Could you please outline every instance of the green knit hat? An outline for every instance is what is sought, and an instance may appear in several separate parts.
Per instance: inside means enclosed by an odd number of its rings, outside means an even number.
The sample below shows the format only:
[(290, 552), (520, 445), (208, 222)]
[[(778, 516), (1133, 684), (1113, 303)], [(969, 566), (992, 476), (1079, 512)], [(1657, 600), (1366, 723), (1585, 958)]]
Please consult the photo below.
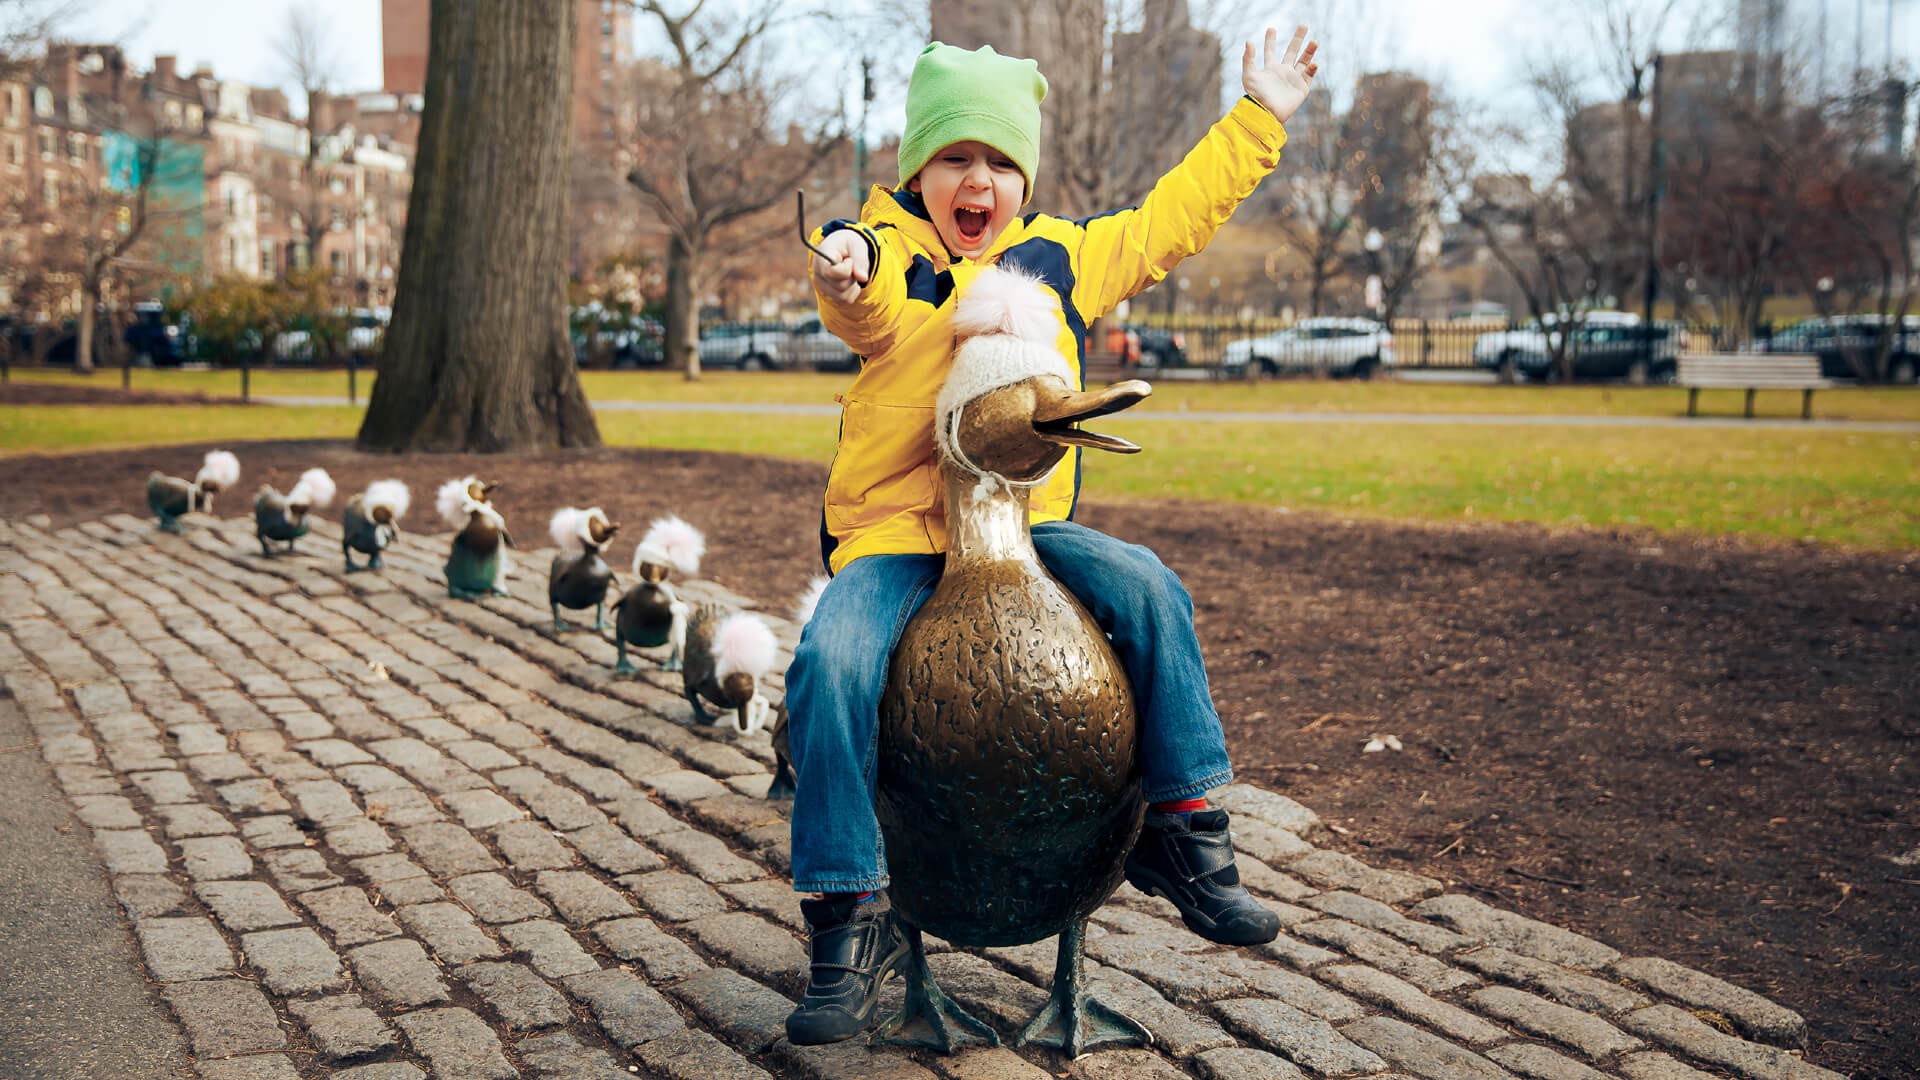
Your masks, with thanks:
[(1041, 116), (1039, 106), (1048, 88), (1035, 60), (1001, 56), (988, 45), (972, 52), (934, 41), (918, 57), (909, 81), (905, 131), (897, 154), (903, 188), (939, 150), (958, 141), (977, 140), (1005, 154), (1021, 169), (1026, 181), (1025, 199), (1031, 197), (1037, 167)]

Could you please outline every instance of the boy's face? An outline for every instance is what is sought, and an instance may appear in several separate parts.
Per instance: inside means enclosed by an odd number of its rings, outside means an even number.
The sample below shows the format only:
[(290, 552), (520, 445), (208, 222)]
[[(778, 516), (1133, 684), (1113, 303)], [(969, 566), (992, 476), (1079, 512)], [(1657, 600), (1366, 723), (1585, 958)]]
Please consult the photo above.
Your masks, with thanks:
[(1010, 158), (982, 142), (968, 140), (952, 144), (938, 151), (908, 183), (908, 189), (921, 195), (927, 211), (948, 251), (957, 257), (976, 258), (984, 254), (1018, 214), (1025, 195), (1025, 176)]

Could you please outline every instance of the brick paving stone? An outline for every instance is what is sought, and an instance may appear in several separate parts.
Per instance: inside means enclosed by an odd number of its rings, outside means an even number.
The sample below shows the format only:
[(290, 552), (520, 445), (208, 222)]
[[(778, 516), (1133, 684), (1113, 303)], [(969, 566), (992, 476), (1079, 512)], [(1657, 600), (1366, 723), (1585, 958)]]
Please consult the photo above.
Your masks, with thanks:
[(439, 970), (428, 958), (419, 942), (402, 938), (376, 942), (348, 950), (345, 955), (361, 987), (386, 1004), (398, 1007), (412, 1007), (450, 1000), (449, 993), (439, 975)]
[(909, 1059), (899, 1050), (868, 1047), (859, 1038), (825, 1046), (797, 1047), (784, 1041), (777, 1044), (770, 1053), (793, 1080), (935, 1080), (934, 1074)]
[(1209, 799), (1216, 807), (1226, 810), (1237, 818), (1254, 818), (1284, 828), (1312, 842), (1321, 843), (1331, 840), (1331, 834), (1316, 813), (1293, 799), (1247, 784), (1233, 784), (1209, 793)]
[(363, 796), (385, 791), (408, 789), (415, 785), (386, 766), (375, 764), (354, 764), (342, 766), (333, 771), (345, 783)]
[(111, 879), (116, 898), (130, 918), (137, 920), (180, 913), (186, 908), (187, 894), (180, 886), (164, 876), (145, 874), (117, 874)]
[(552, 914), (552, 909), (543, 901), (529, 892), (519, 889), (498, 873), (482, 873), (455, 878), (447, 883), (455, 898), (484, 922), (496, 924), (541, 918)]
[(640, 783), (647, 779), (680, 770), (680, 766), (672, 757), (653, 747), (642, 743), (634, 742), (628, 744), (609, 758), (607, 764), (630, 782)]
[(1586, 970), (1604, 967), (1619, 959), (1621, 954), (1616, 950), (1575, 933), (1510, 912), (1498, 910), (1464, 895), (1449, 894), (1424, 901), (1413, 908), (1414, 913), (1444, 924), (1457, 931), (1523, 955), (1573, 968)]
[(622, 894), (585, 872), (548, 870), (538, 873), (534, 885), (535, 890), (546, 898), (566, 922), (577, 927), (584, 927), (598, 921), (635, 915), (634, 907)]
[(169, 733), (176, 741), (180, 753), (184, 758), (213, 753), (223, 753), (231, 750), (228, 738), (217, 726), (205, 723), (193, 723), (169, 727)]
[[(983, 958), (968, 954), (950, 952), (929, 958), (929, 967), (937, 985), (967, 1012), (1001, 1030), (1019, 1030), (1047, 1001), (1046, 992), (1021, 979), (1002, 971)], [(890, 1015), (904, 1004), (904, 994), (898, 1002), (884, 999), (879, 1013)], [(792, 987), (797, 993), (804, 990), (804, 982)], [(889, 997), (895, 992), (889, 987)]]
[(632, 892), (643, 909), (667, 922), (678, 923), (726, 911), (728, 906), (724, 898), (698, 878), (674, 871), (659, 871), (651, 873), (625, 876), (618, 879), (618, 883)]
[(261, 860), (283, 893), (295, 893), (339, 884), (341, 879), (330, 870), (321, 855), (314, 850), (301, 848), (266, 851)]
[(196, 1065), (200, 1080), (299, 1080), (299, 1075), (287, 1054), (256, 1054), (247, 1056), (201, 1062)]
[(631, 1080), (632, 1075), (619, 1065), (608, 1051), (596, 1046), (583, 1045), (573, 1033), (561, 1031), (524, 1039), (516, 1047), (519, 1059), (530, 1071), (532, 1080)]
[(1388, 1062), (1431, 1080), (1512, 1080), (1507, 1072), (1487, 1059), (1428, 1032), (1389, 1017), (1373, 1016), (1347, 1024), (1340, 1029), (1341, 1034)]
[(190, 781), (185, 775), (176, 770), (167, 769), (154, 771), (134, 773), (128, 778), (153, 804), (185, 803), (196, 801), (198, 797)]
[(559, 831), (571, 831), (606, 823), (607, 815), (591, 805), (579, 793), (554, 785), (529, 794), (525, 799), (529, 811)]
[(1525, 1080), (1609, 1080), (1605, 1075), (1592, 1068), (1539, 1045), (1524, 1043), (1512, 1043), (1485, 1051), (1485, 1057)]
[(303, 741), (331, 737), (336, 731), (333, 725), (316, 712), (305, 711), (287, 713), (278, 717), (279, 722), (290, 738)]
[(791, 935), (756, 915), (745, 912), (729, 912), (698, 918), (683, 925), (702, 946), (722, 959), (728, 966), (785, 991), (799, 993), (803, 987), (808, 960), (805, 948)]
[(1292, 928), (1295, 934), (1325, 944), (1336, 945), (1359, 960), (1406, 980), (1427, 993), (1440, 993), (1480, 983), (1477, 977), (1447, 966), (1443, 963), (1381, 933), (1337, 919), (1323, 919)]
[(1282, 1000), (1320, 1019), (1336, 1023), (1357, 1019), (1367, 1011), (1347, 996), (1313, 979), (1278, 966), (1232, 952), (1209, 957), (1207, 962), (1218, 965), (1221, 970), (1242, 980), (1250, 988), (1260, 994)]
[(412, 935), (422, 940), (442, 964), (456, 965), (502, 956), (503, 952), (498, 943), (478, 929), (468, 911), (452, 903), (426, 903), (399, 908), (394, 917)]
[(290, 750), (262, 751), (248, 756), (249, 760), (263, 773), (282, 784), (325, 780), (328, 774), (305, 758)]
[(444, 821), (444, 817), (426, 793), (417, 789), (410, 788), (384, 791), (368, 796), (365, 801), (369, 818), (394, 827), (405, 827)]
[(466, 766), (482, 773), (520, 765), (520, 760), (492, 743), (468, 737), (466, 732), (462, 731), (460, 737), (448, 742), (442, 749)]
[(529, 820), (516, 820), (503, 825), (493, 832), (492, 839), (513, 868), (522, 872), (556, 870), (577, 865), (578, 860), (571, 849), (557, 839), (546, 825)]
[(726, 835), (734, 836), (760, 826), (785, 824), (788, 819), (787, 813), (780, 807), (761, 798), (752, 798), (732, 792), (724, 795), (690, 802), (685, 808), (690, 817), (701, 826)]
[(44, 735), (39, 743), (43, 759), (54, 765), (91, 763), (98, 759), (98, 749), (87, 736), (75, 733)]
[(1797, 1013), (1778, 1005), (1759, 995), (1698, 971), (1661, 958), (1639, 957), (1619, 961), (1611, 967), (1613, 973), (1665, 996), (1725, 1016), (1739, 1030), (1750, 1037), (1788, 1048), (1806, 1048), (1808, 1031), (1806, 1021)]
[(1438, 954), (1476, 944), (1476, 939), (1435, 926), (1409, 919), (1387, 904), (1346, 891), (1328, 891), (1305, 899), (1301, 902), (1308, 907), (1387, 934), (1406, 942), (1426, 952)]
[(1287, 863), (1287, 871), (1325, 889), (1346, 889), (1388, 904), (1404, 904), (1438, 893), (1443, 887), (1438, 880), (1417, 874), (1372, 868), (1342, 853), (1320, 850)]
[(1231, 1047), (1206, 1051), (1196, 1057), (1194, 1063), (1199, 1075), (1206, 1080), (1305, 1080), (1305, 1074), (1289, 1061), (1263, 1051), (1240, 1047)]
[(623, 1049), (630, 1049), (643, 1043), (685, 1029), (685, 1023), (681, 1016), (657, 991), (629, 972), (618, 969), (607, 969), (565, 977), (561, 981), (569, 993), (586, 1003), (609, 1038)]
[(1229, 827), (1234, 849), (1263, 863), (1283, 865), (1316, 852), (1315, 848), (1293, 832), (1260, 820), (1249, 818), (1234, 820)]
[(747, 881), (765, 877), (766, 871), (756, 863), (732, 853), (720, 839), (702, 832), (688, 830), (657, 835), (650, 841), (659, 851), (704, 881), (718, 883)]
[(337, 1071), (332, 1074), (333, 1080), (426, 1080), (427, 1074), (417, 1066), (407, 1063), (395, 1062), (393, 1063), (376, 1063)]
[(242, 820), (240, 827), (242, 836), (250, 848), (264, 852), (280, 848), (303, 847), (309, 837), (294, 824), (293, 818), (284, 814), (275, 814), (266, 816)]
[(414, 857), (435, 876), (446, 877), (496, 869), (500, 864), (467, 830), (450, 822), (437, 822), (407, 827), (401, 830), (401, 837)]
[(1179, 1058), (1185, 1058), (1209, 1049), (1233, 1045), (1235, 1040), (1212, 1019), (1173, 1005), (1149, 985), (1121, 970), (1103, 965), (1090, 974), (1088, 985), (1106, 1003), (1146, 1027), (1153, 1036), (1154, 1045)]
[(521, 1031), (566, 1025), (576, 1019), (566, 997), (524, 965), (502, 962), (498, 963), (472, 963), (458, 968), (455, 973), (460, 978), (495, 1011), (510, 1028)]
[(1178, 952), (1192, 953), (1205, 951), (1213, 947), (1211, 943), (1189, 931), (1180, 923), (1134, 908), (1110, 903), (1092, 913), (1091, 918), (1099, 925), (1113, 933), (1131, 936)]
[[(793, 1002), (784, 996), (734, 971), (723, 969), (704, 969), (668, 987), (667, 991), (690, 1009), (706, 1027), (720, 1034), (728, 1043), (742, 1048), (749, 1054), (761, 1054), (785, 1036), (785, 1018), (793, 1009)], [(649, 971), (649, 979), (658, 979)]]
[(563, 774), (566, 780), (582, 790), (592, 800), (603, 802), (632, 795), (634, 790), (630, 782), (616, 770), (603, 766), (594, 765), (570, 770)]
[(215, 788), (216, 793), (231, 811), (246, 814), (281, 813), (291, 809), (291, 803), (282, 796), (272, 780), (261, 778), (253, 778), (220, 785)]
[(1485, 1015), (1501, 1020), (1522, 1031), (1573, 1048), (1596, 1062), (1616, 1053), (1643, 1048), (1640, 1040), (1628, 1036), (1606, 1021), (1581, 1010), (1553, 1003), (1529, 993), (1508, 987), (1494, 987), (1472, 993), (1466, 1001)]
[(354, 858), (375, 855), (391, 851), (393, 845), (389, 834), (373, 821), (362, 819), (348, 824), (328, 829), (324, 833), (325, 843), (332, 852), (343, 857)]
[[(1009, 967), (1024, 978), (1036, 984), (1050, 984), (1057, 966), (1058, 937), (1054, 936), (1020, 946), (985, 948), (983, 952), (1002, 966)], [(931, 936), (926, 937), (926, 949), (930, 955), (936, 951)]]
[(1843, 1080), (1838, 1074), (1803, 1061), (1783, 1049), (1750, 1042), (1719, 1032), (1685, 1010), (1669, 1005), (1656, 1005), (1624, 1014), (1618, 1018), (1619, 1026), (1650, 1041), (1675, 1050), (1695, 1060), (1735, 1071), (1754, 1080)]
[(757, 881), (723, 884), (719, 889), (741, 906), (760, 913), (796, 932), (805, 932), (806, 926), (800, 903), (800, 895), (793, 890), (790, 884), (784, 881), (766, 879)]
[(1092, 1052), (1068, 1064), (1067, 1073), (1074, 1080), (1179, 1080), (1187, 1075), (1149, 1049), (1105, 1049)]
[(211, 783), (257, 777), (261, 772), (238, 752), (224, 752), (185, 758), (185, 765), (202, 780)]
[[(109, 770), (91, 765), (53, 765), (56, 780), (64, 792), (70, 796), (117, 793), (123, 788), (120, 782)], [(191, 799), (191, 788), (189, 784), (187, 797)]]
[(662, 859), (633, 840), (618, 825), (603, 823), (566, 834), (566, 838), (589, 863), (610, 874), (619, 875), (658, 869), (666, 865)]
[(549, 920), (537, 919), (501, 926), (498, 931), (514, 952), (524, 954), (535, 969), (548, 978), (558, 978), (592, 972), (599, 969), (597, 962), (584, 951), (563, 925)]
[(602, 922), (592, 928), (592, 932), (611, 953), (623, 961), (640, 965), (650, 981), (658, 983), (695, 975), (710, 970), (705, 961), (687, 945), (662, 931), (649, 919), (637, 917)]
[(135, 930), (148, 970), (155, 980), (170, 983), (214, 978), (230, 972), (236, 966), (233, 954), (211, 921), (203, 916), (145, 919), (135, 923)]
[(182, 868), (195, 880), (221, 880), (247, 877), (253, 873), (253, 861), (240, 840), (235, 836), (191, 837), (180, 841), (178, 845), (183, 853)]
[(281, 995), (302, 995), (345, 988), (344, 974), (339, 958), (312, 929), (304, 927), (264, 930), (242, 935), (241, 946), (249, 963), (261, 972), (263, 982), (273, 993)]
[(409, 720), (402, 725), (425, 741), (435, 744), (443, 744), (467, 738), (467, 732), (437, 715), (430, 715)]
[(221, 925), (231, 932), (242, 933), (298, 924), (302, 921), (285, 903), (277, 892), (264, 883), (251, 881), (219, 881), (197, 883), (193, 891), (212, 912)]
[(747, 1061), (725, 1044), (703, 1031), (684, 1030), (652, 1040), (637, 1047), (634, 1054), (650, 1072), (664, 1080), (771, 1080), (771, 1074)]
[(1085, 954), (1105, 964), (1115, 966), (1142, 979), (1176, 1002), (1186, 1004), (1216, 1000), (1246, 993), (1247, 987), (1241, 980), (1199, 959), (1175, 952), (1136, 935), (1113, 934), (1088, 940)]
[(235, 1054), (286, 1048), (288, 1041), (266, 996), (250, 982), (238, 979), (217, 979), (173, 984), (161, 990), (185, 1028), (195, 1055), (203, 1060)]
[(442, 799), (442, 804), (463, 825), (469, 829), (482, 830), (507, 823), (524, 820), (527, 814), (492, 790), (469, 790), (452, 793)]
[(676, 806), (681, 806), (699, 799), (705, 799), (727, 794), (729, 790), (724, 785), (703, 773), (684, 768), (671, 772), (636, 778), (636, 782), (647, 788), (662, 799)]
[(1378, 1055), (1346, 1038), (1330, 1025), (1278, 1001), (1242, 998), (1216, 1002), (1212, 1007), (1226, 1026), (1255, 1042), (1319, 1074), (1336, 1075), (1381, 1070), (1386, 1064)]
[(1656, 1052), (1645, 1052), (1626, 1055), (1616, 1065), (1622, 1075), (1631, 1080), (1716, 1080), (1709, 1074), (1692, 1068), (1664, 1054)]
[(398, 1035), (382, 1017), (364, 1006), (357, 994), (347, 994), (320, 998), (288, 1001), (287, 1006), (302, 1022), (323, 1058), (337, 1060), (365, 1055), (396, 1044)]
[(147, 832), (139, 829), (118, 830), (112, 829), (96, 829), (93, 833), (94, 842), (109, 873), (117, 876), (125, 874), (161, 874), (167, 871), (167, 859), (164, 851)]
[(109, 764), (116, 772), (127, 774), (139, 771), (169, 769), (173, 767), (172, 760), (166, 748), (155, 738), (132, 738), (105, 744), (104, 751)]
[(398, 936), (401, 932), (391, 917), (374, 908), (362, 886), (349, 885), (302, 892), (297, 899), (333, 937), (335, 944), (343, 948)]
[(303, 780), (284, 784), (284, 792), (295, 805), (303, 818), (323, 827), (344, 824), (362, 817), (362, 813), (348, 789), (333, 780)]
[(504, 1056), (498, 1036), (477, 1016), (464, 1008), (451, 1007), (420, 1010), (400, 1015), (394, 1019), (415, 1049), (429, 1060), (435, 1080), (517, 1080), (519, 1074)]
[(1003, 1045), (996, 1047), (971, 1047), (949, 1056), (930, 1055), (926, 1064), (946, 1080), (1052, 1080), (1053, 1074), (1023, 1059)]
[(1518, 985), (1544, 994), (1564, 1004), (1592, 1012), (1615, 1012), (1650, 1004), (1649, 998), (1616, 983), (1581, 973), (1497, 947), (1490, 946), (1456, 953), (1453, 958), (1456, 963), (1504, 982)]
[(608, 802), (604, 808), (630, 834), (642, 840), (650, 840), (662, 834), (684, 830), (688, 827), (646, 796), (637, 794)]
[(1332, 965), (1316, 971), (1317, 977), (1357, 997), (1384, 1005), (1406, 1017), (1432, 1028), (1454, 1039), (1470, 1043), (1487, 1044), (1503, 1041), (1508, 1037), (1506, 1031), (1457, 1006), (1436, 1000), (1410, 984), (1382, 971), (1361, 965)]

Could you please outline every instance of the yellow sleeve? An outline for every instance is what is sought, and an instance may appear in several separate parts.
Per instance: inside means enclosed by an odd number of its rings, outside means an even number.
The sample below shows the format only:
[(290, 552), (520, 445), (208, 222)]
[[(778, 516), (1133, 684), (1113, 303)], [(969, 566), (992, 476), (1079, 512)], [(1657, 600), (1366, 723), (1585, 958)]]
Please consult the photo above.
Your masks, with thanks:
[[(838, 337), (856, 354), (863, 357), (877, 356), (889, 350), (898, 329), (907, 298), (901, 253), (885, 240), (891, 235), (897, 236), (896, 230), (874, 228), (863, 222), (832, 221), (814, 232), (812, 240), (816, 245), (830, 232), (848, 229), (855, 231), (866, 241), (869, 251), (869, 279), (855, 299), (844, 304), (820, 293), (817, 282), (813, 283), (823, 326)], [(812, 283), (814, 258), (808, 257), (808, 275)]]
[(1203, 250), (1219, 227), (1275, 166), (1287, 136), (1280, 122), (1261, 105), (1244, 96), (1178, 165), (1158, 180), (1140, 206), (1086, 220), (1073, 299), (1075, 307), (1090, 321), (1112, 310), (1118, 303), (1163, 278), (1182, 260)]

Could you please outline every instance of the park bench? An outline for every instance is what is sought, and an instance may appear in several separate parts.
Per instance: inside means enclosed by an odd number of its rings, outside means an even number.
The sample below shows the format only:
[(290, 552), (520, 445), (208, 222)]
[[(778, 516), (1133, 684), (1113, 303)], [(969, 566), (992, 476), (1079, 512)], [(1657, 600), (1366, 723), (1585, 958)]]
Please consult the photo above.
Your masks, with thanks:
[(1687, 416), (1696, 417), (1698, 396), (1701, 389), (1745, 389), (1745, 418), (1753, 419), (1755, 394), (1757, 389), (1800, 389), (1803, 394), (1801, 419), (1811, 419), (1811, 400), (1813, 390), (1833, 386), (1830, 381), (1822, 377), (1818, 358), (1812, 355), (1784, 354), (1717, 353), (1679, 356), (1675, 383), (1688, 388)]

